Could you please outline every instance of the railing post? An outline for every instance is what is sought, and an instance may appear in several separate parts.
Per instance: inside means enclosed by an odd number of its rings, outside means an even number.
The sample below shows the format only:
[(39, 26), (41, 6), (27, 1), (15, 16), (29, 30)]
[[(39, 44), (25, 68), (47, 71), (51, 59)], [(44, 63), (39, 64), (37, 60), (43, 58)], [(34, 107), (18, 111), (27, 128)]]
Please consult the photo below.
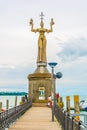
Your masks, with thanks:
[(72, 117), (72, 130), (73, 130), (73, 123), (74, 117)]
[(1, 112), (0, 115), (0, 130), (2, 130), (1, 119)]
[[(84, 115), (84, 122), (86, 126), (87, 124), (87, 115)], [(87, 128), (84, 129), (87, 130)]]
[(64, 110), (64, 130), (66, 130), (66, 112)]

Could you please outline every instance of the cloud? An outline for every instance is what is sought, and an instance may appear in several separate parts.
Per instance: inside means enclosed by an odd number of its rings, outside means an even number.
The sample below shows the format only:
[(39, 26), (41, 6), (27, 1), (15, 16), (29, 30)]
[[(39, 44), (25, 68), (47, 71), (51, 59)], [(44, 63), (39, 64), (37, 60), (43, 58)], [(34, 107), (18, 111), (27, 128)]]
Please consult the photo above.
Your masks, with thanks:
[(61, 51), (56, 54), (60, 57), (60, 59), (63, 61), (67, 61), (65, 62), (69, 61), (73, 61), (76, 60), (80, 58), (87, 57), (87, 39), (83, 37), (79, 38), (70, 39), (66, 42), (65, 42), (60, 45), (61, 47)]
[(27, 78), (28, 74), (33, 73), (35, 70), (34, 65), (29, 63), (30, 64), (23, 66), (25, 65), (22, 66), (18, 65), (20, 66), (4, 64), (0, 65), (0, 88), (3, 86), (11, 86), (13, 89), (13, 86), (17, 86), (15, 87), (19, 86), (20, 89), (22, 85), (23, 86), (26, 86), (24, 85), (28, 86), (28, 79)]
[(10, 64), (12, 65), (6, 64), (0, 64), (0, 69), (15, 69), (15, 65), (14, 65)]
[[(59, 64), (58, 68), (63, 74), (63, 78), (62, 76), (61, 80), (57, 80), (57, 83), (55, 84), (58, 84), (57, 91), (58, 91), (62, 94), (64, 95), (65, 92), (66, 95), (70, 93), (72, 94), (76, 94), (76, 93), (80, 94), (80, 95), (84, 93), (86, 96), (87, 86), (87, 61), (86, 63), (87, 59), (87, 39), (85, 37), (81, 37), (77, 38), (74, 37), (69, 39), (64, 42), (63, 40), (58, 39), (59, 44), (57, 45), (61, 48), (60, 51), (57, 51), (57, 55), (60, 60), (60, 66)], [(63, 92), (61, 91), (64, 90)]]

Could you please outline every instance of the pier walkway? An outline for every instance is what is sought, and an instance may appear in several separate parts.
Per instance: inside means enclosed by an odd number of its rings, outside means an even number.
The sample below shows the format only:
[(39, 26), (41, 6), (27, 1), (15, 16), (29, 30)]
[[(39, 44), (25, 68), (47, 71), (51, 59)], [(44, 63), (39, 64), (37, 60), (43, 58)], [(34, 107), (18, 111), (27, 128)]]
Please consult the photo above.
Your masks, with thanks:
[(31, 108), (24, 113), (25, 114), (21, 116), (8, 130), (62, 130), (60, 124), (57, 122), (56, 117), (53, 123), (52, 120), (52, 110), (50, 108), (46, 107), (33, 107)]

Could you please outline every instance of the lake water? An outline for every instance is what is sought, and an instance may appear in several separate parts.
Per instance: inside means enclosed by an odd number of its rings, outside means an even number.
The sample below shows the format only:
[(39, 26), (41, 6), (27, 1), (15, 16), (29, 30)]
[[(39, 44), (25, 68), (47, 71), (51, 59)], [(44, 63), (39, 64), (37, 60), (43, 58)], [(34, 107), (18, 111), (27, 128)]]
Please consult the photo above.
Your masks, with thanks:
[[(2, 102), (2, 108), (5, 109), (6, 109), (6, 100), (9, 100), (9, 108), (11, 108), (15, 106), (15, 96), (0, 96), (0, 102)], [(17, 96), (17, 105), (19, 105), (21, 100), (21, 96)]]

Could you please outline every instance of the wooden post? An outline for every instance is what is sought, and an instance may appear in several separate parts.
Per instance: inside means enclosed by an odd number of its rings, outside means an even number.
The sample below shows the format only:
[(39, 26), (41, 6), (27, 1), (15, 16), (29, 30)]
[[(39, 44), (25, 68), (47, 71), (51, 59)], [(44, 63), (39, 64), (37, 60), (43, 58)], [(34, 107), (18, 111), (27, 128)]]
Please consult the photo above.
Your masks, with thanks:
[(21, 97), (21, 100), (20, 105), (24, 104), (25, 102), (25, 97)]
[(9, 100), (7, 98), (6, 103), (6, 110), (10, 109), (9, 108)]
[(0, 113), (2, 110), (2, 102), (0, 102)]
[(15, 98), (15, 108), (17, 105), (17, 95)]
[(70, 112), (70, 96), (66, 96), (66, 110), (69, 114)]
[[(79, 96), (78, 95), (74, 95), (74, 113), (76, 114), (80, 114), (79, 103)], [(76, 116), (75, 119), (80, 120), (80, 117), (78, 116)]]
[(21, 97), (23, 98), (21, 99), (24, 104), (25, 102), (25, 97)]

